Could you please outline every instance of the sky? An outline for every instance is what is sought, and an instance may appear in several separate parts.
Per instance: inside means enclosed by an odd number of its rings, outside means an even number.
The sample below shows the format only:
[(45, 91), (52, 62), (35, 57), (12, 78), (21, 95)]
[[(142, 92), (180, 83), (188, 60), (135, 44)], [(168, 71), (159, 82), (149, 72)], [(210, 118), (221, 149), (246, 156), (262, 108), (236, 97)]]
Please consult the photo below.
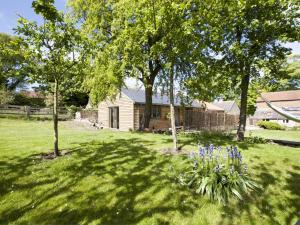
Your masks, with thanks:
[[(5, 33), (14, 34), (13, 30), (17, 25), (17, 21), (20, 15), (25, 18), (29, 20), (33, 20), (35, 21), (42, 22), (42, 18), (38, 15), (37, 16), (32, 8), (31, 9), (32, 0), (0, 0), (0, 32)], [(66, 0), (55, 0), (55, 4), (58, 10), (65, 10)]]
[[(18, 15), (20, 15), (26, 18), (26, 19), (33, 20), (40, 22), (42, 22), (42, 18), (34, 13), (33, 9), (31, 7), (32, 0), (0, 0), (0, 32), (5, 33), (14, 34), (13, 27), (14, 29), (17, 25), (17, 21), (19, 17)], [(284, 46), (291, 48), (293, 54), (300, 54), (300, 42), (296, 42), (292, 43), (288, 43)], [(61, 10), (65, 10), (66, 8), (66, 1), (68, 0), (56, 0), (55, 3), (57, 9)]]

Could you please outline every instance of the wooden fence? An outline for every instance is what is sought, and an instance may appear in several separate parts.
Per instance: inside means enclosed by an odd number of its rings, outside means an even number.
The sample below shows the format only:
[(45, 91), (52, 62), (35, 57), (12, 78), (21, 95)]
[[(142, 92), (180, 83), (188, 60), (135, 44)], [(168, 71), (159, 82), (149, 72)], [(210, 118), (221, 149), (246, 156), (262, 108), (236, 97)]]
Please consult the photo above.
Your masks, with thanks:
[(198, 111), (186, 110), (185, 115), (185, 129), (190, 130), (211, 130), (222, 131), (236, 129), (238, 124), (239, 119), (237, 115), (232, 115), (224, 113), (211, 112), (203, 111)]
[[(28, 117), (32, 116), (39, 117), (39, 116), (44, 117), (51, 117), (53, 114), (53, 109), (51, 108), (40, 108), (27, 106), (9, 105), (0, 105), (0, 115), (2, 114), (9, 115), (22, 115)], [(66, 119), (70, 117), (70, 115), (66, 109), (67, 108), (60, 108), (58, 109), (59, 117), (62, 118)]]

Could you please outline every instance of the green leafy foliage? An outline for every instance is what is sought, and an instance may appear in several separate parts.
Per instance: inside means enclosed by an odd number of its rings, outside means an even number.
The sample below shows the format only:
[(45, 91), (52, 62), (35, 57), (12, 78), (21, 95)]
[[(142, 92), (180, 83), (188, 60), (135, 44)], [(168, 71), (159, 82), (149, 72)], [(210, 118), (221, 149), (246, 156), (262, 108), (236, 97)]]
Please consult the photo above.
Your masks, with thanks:
[[(91, 95), (94, 102), (98, 102), (107, 97), (114, 97), (116, 92), (124, 85), (124, 79), (127, 77), (133, 77), (138, 79), (144, 84), (145, 90), (145, 124), (149, 123), (151, 115), (152, 95), (153, 89), (156, 81), (159, 86), (169, 80), (169, 72), (171, 67), (175, 68), (175, 77), (183, 77), (187, 74), (196, 71), (191, 67), (192, 55), (198, 56), (197, 61), (199, 61), (199, 57), (204, 45), (202, 39), (193, 34), (199, 33), (204, 26), (205, 20), (201, 20), (193, 21), (192, 15), (213, 13), (205, 9), (210, 6), (209, 1), (202, 1), (201, 5), (199, 1), (161, 0), (156, 1), (150, 0), (145, 0), (133, 1), (129, 0), (121, 1), (109, 1), (75, 0), (69, 1), (74, 17), (81, 23), (83, 32), (92, 39), (95, 45), (95, 51), (92, 71), (86, 82), (86, 84), (91, 91)], [(193, 31), (197, 27), (197, 31)]]
[(252, 144), (263, 144), (268, 142), (265, 138), (257, 136), (253, 136), (253, 134), (250, 130), (249, 135), (248, 137), (245, 137), (245, 143)]
[(212, 200), (216, 200), (221, 203), (226, 204), (231, 197), (233, 197), (243, 200), (243, 195), (258, 188), (258, 185), (251, 179), (247, 166), (243, 161), (241, 153), (237, 148), (232, 146), (224, 148), (216, 147), (212, 144), (205, 147), (199, 147), (199, 151), (196, 153), (192, 152), (189, 157), (190, 165), (186, 170), (178, 176), (179, 183), (190, 188), (198, 194), (207, 195)]
[(275, 122), (267, 121), (260, 121), (257, 123), (257, 127), (258, 126), (265, 129), (274, 130), (285, 130), (285, 128), (279, 124)]
[(8, 90), (13, 91), (17, 87), (26, 82), (27, 72), (22, 65), (23, 65), (25, 54), (19, 44), (19, 37), (9, 35), (4, 33), (0, 33), (0, 85), (2, 86), (4, 85)]
[(45, 100), (42, 96), (39, 98), (29, 97), (25, 95), (22, 93), (15, 93), (14, 96), (13, 101), (12, 99), (11, 104), (16, 105), (25, 105), (35, 107), (46, 107)]
[(243, 140), (245, 131), (247, 110), (248, 94), (249, 85), (253, 81), (258, 80), (262, 77), (270, 83), (273, 83), (281, 77), (285, 75), (281, 69), (284, 65), (285, 59), (290, 50), (282, 45), (283, 42), (299, 40), (299, 6), (296, 1), (283, 1), (271, 0), (269, 1), (260, 0), (256, 1), (231, 1), (225, 4), (223, 10), (215, 16), (219, 20), (218, 26), (221, 33), (225, 37), (221, 44), (220, 50), (216, 53), (220, 58), (223, 77), (227, 77), (228, 85), (240, 95), (240, 119), (238, 131), (238, 139)]
[(69, 114), (71, 118), (75, 118), (75, 114), (78, 110), (79, 108), (77, 106), (71, 105), (72, 106), (68, 106), (67, 109)]
[(14, 101), (14, 96), (12, 92), (6, 89), (7, 88), (3, 86), (2, 88), (0, 85), (0, 105), (3, 104), (8, 104), (12, 103), (13, 99)]

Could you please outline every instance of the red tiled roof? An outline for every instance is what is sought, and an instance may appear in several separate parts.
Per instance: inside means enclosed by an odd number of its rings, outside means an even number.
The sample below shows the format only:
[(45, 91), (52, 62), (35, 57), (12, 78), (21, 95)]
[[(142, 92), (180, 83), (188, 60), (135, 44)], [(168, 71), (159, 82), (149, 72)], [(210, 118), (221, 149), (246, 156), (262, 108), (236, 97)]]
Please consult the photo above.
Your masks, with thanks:
[(23, 91), (20, 93), (24, 96), (31, 98), (43, 98), (44, 96), (41, 92), (29, 91)]
[[(286, 91), (276, 92), (272, 92), (262, 93), (262, 96), (267, 100), (271, 102), (278, 101), (287, 101), (300, 100), (300, 90), (294, 90), (290, 91)], [(265, 102), (260, 98), (262, 97), (258, 97), (256, 102)]]

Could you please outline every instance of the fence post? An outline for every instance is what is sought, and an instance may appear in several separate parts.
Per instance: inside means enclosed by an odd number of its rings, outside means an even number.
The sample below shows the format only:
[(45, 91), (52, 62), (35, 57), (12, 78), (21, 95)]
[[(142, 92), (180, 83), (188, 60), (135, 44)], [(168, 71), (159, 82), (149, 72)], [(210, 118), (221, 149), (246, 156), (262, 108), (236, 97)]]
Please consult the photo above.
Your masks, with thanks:
[(24, 106), (26, 114), (26, 117), (29, 118), (30, 116), (30, 106)]

